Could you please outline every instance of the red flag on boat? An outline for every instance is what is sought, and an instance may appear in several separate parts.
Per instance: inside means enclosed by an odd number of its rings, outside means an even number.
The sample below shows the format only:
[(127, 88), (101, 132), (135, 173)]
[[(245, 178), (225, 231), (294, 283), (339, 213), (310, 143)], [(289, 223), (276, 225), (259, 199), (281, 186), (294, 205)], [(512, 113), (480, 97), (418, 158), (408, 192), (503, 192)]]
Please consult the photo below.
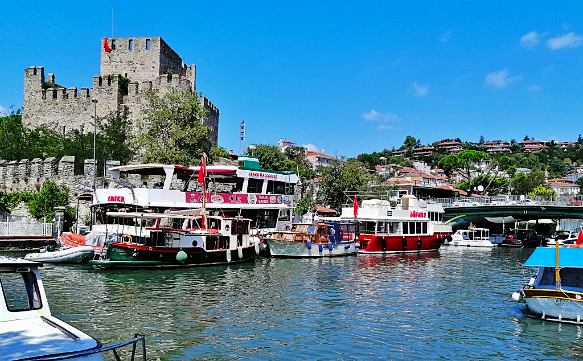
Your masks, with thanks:
[(104, 48), (105, 52), (109, 53), (113, 50), (112, 49), (109, 44), (108, 42), (108, 38), (106, 37), (105, 36), (103, 43)]
[(358, 210), (359, 208), (356, 196), (354, 196), (353, 205), (353, 209), (354, 217), (357, 218), (358, 214)]
[(578, 245), (583, 245), (583, 226), (580, 230), (580, 231), (577, 238), (576, 243)]
[(207, 157), (203, 156), (199, 168), (198, 179), (198, 183), (202, 185), (206, 176), (206, 158)]

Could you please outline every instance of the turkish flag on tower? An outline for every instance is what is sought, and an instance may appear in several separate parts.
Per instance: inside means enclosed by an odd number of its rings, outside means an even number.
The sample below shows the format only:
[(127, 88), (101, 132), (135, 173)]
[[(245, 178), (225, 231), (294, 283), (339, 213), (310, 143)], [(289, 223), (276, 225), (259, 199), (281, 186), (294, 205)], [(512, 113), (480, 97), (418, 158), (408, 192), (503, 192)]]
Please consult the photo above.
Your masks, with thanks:
[(203, 156), (199, 168), (198, 179), (198, 183), (202, 185), (206, 176), (206, 158), (207, 157)]
[(354, 217), (357, 218), (358, 214), (359, 207), (358, 204), (357, 199), (355, 194), (353, 202), (353, 209)]
[(109, 44), (108, 42), (108, 38), (106, 37), (105, 36), (103, 43), (104, 48), (105, 52), (109, 53), (113, 50), (112, 49)]

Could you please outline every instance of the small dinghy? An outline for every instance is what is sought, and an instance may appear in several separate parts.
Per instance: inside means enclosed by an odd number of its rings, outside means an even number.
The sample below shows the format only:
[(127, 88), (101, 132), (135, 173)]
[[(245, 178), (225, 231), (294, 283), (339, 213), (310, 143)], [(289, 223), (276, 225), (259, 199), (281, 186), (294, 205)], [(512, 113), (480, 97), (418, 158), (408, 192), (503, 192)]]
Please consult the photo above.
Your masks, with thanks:
[(106, 359), (104, 353), (112, 352), (116, 360), (120, 360), (120, 349), (125, 348), (130, 357), (125, 359), (146, 361), (146, 351), (144, 335), (134, 335), (132, 339), (109, 345), (103, 345), (97, 340), (53, 316), (50, 311), (40, 274), (39, 268), (43, 264), (20, 259), (0, 257), (0, 294), (3, 299), (0, 303), (0, 360), (25, 360), (30, 361), (67, 360), (102, 361)]
[(65, 247), (52, 251), (42, 248), (40, 253), (30, 253), (23, 258), (30, 261), (36, 261), (46, 263), (85, 263), (92, 259), (94, 254), (94, 250), (92, 246), (80, 246), (76, 247)]
[(46, 263), (85, 263), (90, 261), (93, 257), (95, 253), (100, 253), (105, 242), (105, 235), (97, 232), (92, 232), (84, 236), (66, 232), (61, 235), (59, 240), (60, 246), (56, 249), (50, 246), (41, 249), (39, 253), (31, 253), (26, 255), (24, 259), (32, 261), (36, 261)]

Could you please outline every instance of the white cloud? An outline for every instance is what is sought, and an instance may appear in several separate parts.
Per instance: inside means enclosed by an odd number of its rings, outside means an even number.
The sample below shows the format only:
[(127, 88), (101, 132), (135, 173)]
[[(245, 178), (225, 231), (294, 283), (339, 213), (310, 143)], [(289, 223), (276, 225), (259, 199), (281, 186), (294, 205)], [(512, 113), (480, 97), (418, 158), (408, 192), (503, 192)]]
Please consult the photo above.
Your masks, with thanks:
[(362, 114), (362, 117), (366, 120), (370, 121), (391, 122), (400, 120), (402, 118), (396, 114), (388, 112), (386, 113), (379, 112), (373, 109), (371, 109), (371, 110)]
[(520, 45), (525, 48), (529, 49), (533, 48), (539, 44), (541, 38), (540, 34), (534, 31), (531, 31), (522, 36), (520, 40)]
[(375, 122), (379, 124), (377, 128), (379, 130), (395, 129), (393, 123), (401, 121), (401, 117), (396, 114), (388, 112), (384, 113), (371, 109), (371, 110), (362, 114), (362, 118), (368, 121)]
[(543, 89), (542, 86), (535, 84), (533, 84), (529, 86), (528, 89), (529, 92), (538, 92), (542, 90)]
[(565, 48), (572, 48), (580, 46), (583, 42), (583, 36), (578, 35), (574, 32), (570, 32), (563, 35), (548, 39), (546, 43), (547, 47), (554, 50)]
[(440, 37), (440, 41), (443, 42), (449, 42), (451, 39), (451, 31), (447, 31)]
[(4, 115), (8, 114), (7, 109), (1, 105), (0, 106), (0, 116), (3, 115)]
[(430, 86), (426, 84), (419, 84), (415, 82), (415, 83), (412, 84), (413, 91), (415, 96), (422, 97), (428, 95)]
[(493, 87), (501, 89), (506, 87), (512, 83), (520, 79), (520, 77), (516, 76), (512, 76), (510, 72), (506, 69), (496, 71), (492, 72), (486, 75), (485, 82), (489, 85)]

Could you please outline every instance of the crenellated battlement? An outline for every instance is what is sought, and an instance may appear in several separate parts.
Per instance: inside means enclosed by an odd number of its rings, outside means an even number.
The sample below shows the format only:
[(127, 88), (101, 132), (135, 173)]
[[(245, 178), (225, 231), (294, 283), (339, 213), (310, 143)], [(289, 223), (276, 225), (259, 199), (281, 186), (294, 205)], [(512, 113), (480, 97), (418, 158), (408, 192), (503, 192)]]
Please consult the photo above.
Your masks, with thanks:
[[(91, 88), (59, 85), (54, 73), (45, 73), (45, 68), (41, 66), (32, 66), (24, 69), (24, 93), (23, 124), (28, 127), (49, 126), (64, 132), (75, 129), (89, 129), (95, 112), (98, 118), (103, 118), (113, 113), (128, 113), (130, 124), (141, 117), (144, 104), (144, 94), (151, 89), (161, 93), (173, 90), (196, 92), (196, 64), (188, 65), (161, 37), (128, 37), (126, 38), (110, 38), (108, 42), (111, 52), (104, 51), (103, 40), (100, 42), (101, 52), (100, 73), (92, 78)], [(202, 98), (201, 102), (209, 112), (209, 118), (204, 122), (217, 131), (219, 110), (208, 98)], [(212, 138), (217, 138), (215, 133)]]

